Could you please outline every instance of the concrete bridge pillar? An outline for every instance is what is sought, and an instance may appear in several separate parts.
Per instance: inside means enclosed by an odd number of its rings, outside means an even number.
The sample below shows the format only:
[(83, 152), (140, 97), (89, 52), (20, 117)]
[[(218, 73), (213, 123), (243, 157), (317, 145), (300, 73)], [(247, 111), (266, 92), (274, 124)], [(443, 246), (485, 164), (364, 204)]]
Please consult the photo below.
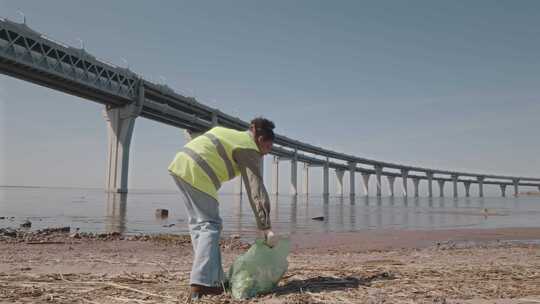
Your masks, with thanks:
[(323, 167), (323, 194), (324, 196), (328, 196), (329, 194), (329, 166), (328, 157)]
[(105, 192), (128, 193), (129, 154), (129, 152), (135, 121), (141, 112), (144, 101), (144, 87), (141, 82), (138, 91), (138, 96), (136, 101), (129, 104), (127, 106), (114, 108), (107, 106), (103, 113), (105, 119), (108, 127), (108, 145), (107, 160), (106, 181)]
[(458, 197), (458, 177), (460, 177), (456, 174), (452, 174), (451, 179), (452, 177), (453, 189), (453, 197), (456, 198)]
[(419, 197), (419, 185), (420, 179), (416, 177), (415, 177), (413, 178), (412, 178), (414, 189), (414, 195), (415, 197)]
[(394, 188), (395, 176), (387, 176), (389, 191), (390, 196), (393, 197), (394, 197)]
[(408, 170), (406, 169), (401, 169), (402, 181), (402, 188), (403, 196), (406, 197), (408, 196), (407, 185)]
[(426, 172), (427, 179), (428, 185), (428, 195), (429, 197), (433, 197), (433, 189), (432, 185), (433, 179), (433, 172)]
[(340, 169), (336, 169), (335, 171), (337, 179), (336, 182), (337, 182), (336, 186), (337, 193), (339, 196), (343, 196), (344, 195), (343, 178), (344, 174), (344, 170)]
[(378, 165), (375, 165), (374, 170), (375, 168), (376, 180), (376, 193), (377, 197), (381, 197), (382, 195), (382, 184), (381, 182), (382, 168), (383, 170), (382, 166)]
[(513, 179), (514, 192), (514, 196), (517, 197), (519, 196), (519, 181), (521, 180), (517, 179)]
[(279, 157), (277, 156), (273, 156), (272, 167), (272, 194), (277, 195), (279, 194)]
[(437, 181), (439, 185), (439, 195), (440, 197), (444, 197), (444, 185), (445, 181), (443, 180), (437, 180)]
[(211, 115), (212, 126), (217, 126), (219, 122), (218, 121), (218, 114), (216, 110), (214, 110)]
[(303, 194), (308, 195), (309, 193), (309, 165), (308, 163), (304, 163), (303, 166)]
[(466, 194), (466, 197), (470, 197), (470, 191), (471, 181), (465, 181), (463, 182), (464, 184)]
[(484, 195), (483, 187), (484, 177), (482, 176), (478, 176), (477, 178), (479, 189), (479, 197), (483, 197)]
[(369, 195), (369, 182), (370, 174), (368, 173), (362, 173), (362, 178), (364, 194), (367, 198)]
[(105, 231), (108, 233), (116, 232), (121, 233), (125, 233), (126, 227), (127, 193), (116, 193), (112, 192), (106, 194), (106, 208)]
[(506, 196), (506, 189), (507, 185), (505, 184), (500, 184), (499, 187), (500, 185), (501, 192), (501, 196), (504, 197)]
[(294, 155), (290, 161), (291, 166), (291, 170), (290, 189), (290, 194), (292, 195), (296, 195), (298, 194), (297, 183), (297, 152), (296, 149)]
[(355, 179), (356, 163), (354, 162), (350, 162), (349, 165), (350, 184), (350, 196), (353, 197), (355, 196)]

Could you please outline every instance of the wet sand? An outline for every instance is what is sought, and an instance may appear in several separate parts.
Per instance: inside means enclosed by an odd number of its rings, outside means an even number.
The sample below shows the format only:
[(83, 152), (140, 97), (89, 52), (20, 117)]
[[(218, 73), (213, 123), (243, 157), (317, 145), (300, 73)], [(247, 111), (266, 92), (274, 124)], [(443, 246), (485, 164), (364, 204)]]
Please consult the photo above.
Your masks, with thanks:
[(353, 251), (388, 250), (404, 248), (422, 248), (452, 241), (457, 242), (483, 242), (503, 240), (519, 240), (523, 241), (532, 240), (540, 240), (540, 228), (500, 228), (496, 229), (459, 229), (437, 230), (365, 230), (356, 232), (340, 233), (317, 233), (313, 234), (305, 233), (291, 235), (292, 246), (293, 250), (318, 252), (323, 251)]
[[(237, 301), (226, 295), (205, 298), (204, 303), (540, 303), (540, 244), (532, 242), (516, 242), (508, 240), (540, 240), (540, 227), (510, 229), (417, 231), (366, 231), (354, 233), (314, 234), (297, 234), (292, 236), (293, 249), (289, 257), (289, 269), (279, 287), (273, 292), (248, 301)], [(126, 238), (121, 236), (72, 238), (67, 234), (33, 235), (14, 238), (2, 237), (0, 243), (0, 303), (184, 303), (187, 296), (189, 274), (192, 256), (190, 241), (184, 236), (169, 236)], [(227, 239), (221, 242), (225, 269), (248, 247), (237, 239)]]

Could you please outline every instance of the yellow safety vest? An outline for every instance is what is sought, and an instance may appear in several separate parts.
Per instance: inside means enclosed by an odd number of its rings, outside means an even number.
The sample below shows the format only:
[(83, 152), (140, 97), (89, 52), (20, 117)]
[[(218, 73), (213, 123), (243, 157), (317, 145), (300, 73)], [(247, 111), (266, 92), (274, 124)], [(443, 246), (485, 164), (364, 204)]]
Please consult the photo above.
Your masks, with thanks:
[(222, 127), (215, 127), (205, 133), (193, 139), (186, 144), (183, 150), (177, 153), (174, 159), (168, 168), (169, 172), (185, 181), (197, 189), (209, 194), (217, 200), (217, 193), (222, 183), (232, 179), (240, 174), (239, 168), (233, 157), (233, 152), (237, 149), (251, 149), (259, 152), (258, 148), (248, 131), (239, 131)]

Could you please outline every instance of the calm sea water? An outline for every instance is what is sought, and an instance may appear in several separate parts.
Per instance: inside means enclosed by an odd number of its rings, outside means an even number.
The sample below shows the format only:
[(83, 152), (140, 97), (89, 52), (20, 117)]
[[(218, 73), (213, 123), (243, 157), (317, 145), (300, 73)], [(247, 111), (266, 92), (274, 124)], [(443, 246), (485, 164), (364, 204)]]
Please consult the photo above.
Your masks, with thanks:
[[(322, 196), (299, 196), (295, 198), (288, 196), (272, 197), (271, 219), (275, 230), (281, 233), (308, 232), (337, 232), (373, 229), (434, 229), (467, 228), (530, 227), (540, 227), (540, 197), (512, 197), (460, 198), (456, 200), (452, 198), (385, 198), (379, 199), (372, 197), (367, 198), (359, 196), (354, 199), (331, 197), (325, 200)], [(133, 191), (127, 195), (107, 194), (100, 190), (47, 188), (0, 188), (0, 216), (8, 217), (0, 221), (0, 227), (17, 227), (27, 219), (33, 223), (32, 230), (50, 227), (69, 226), (90, 232), (121, 232), (130, 234), (145, 233), (187, 233), (187, 218), (183, 202), (179, 193), (175, 191), (165, 192), (155, 192)], [(254, 218), (246, 196), (220, 195), (220, 210), (224, 223), (224, 235), (239, 234), (245, 236), (254, 236), (256, 229)], [(169, 210), (169, 217), (165, 219), (155, 218), (155, 210), (159, 208)], [(319, 221), (311, 218), (323, 216), (325, 220)]]

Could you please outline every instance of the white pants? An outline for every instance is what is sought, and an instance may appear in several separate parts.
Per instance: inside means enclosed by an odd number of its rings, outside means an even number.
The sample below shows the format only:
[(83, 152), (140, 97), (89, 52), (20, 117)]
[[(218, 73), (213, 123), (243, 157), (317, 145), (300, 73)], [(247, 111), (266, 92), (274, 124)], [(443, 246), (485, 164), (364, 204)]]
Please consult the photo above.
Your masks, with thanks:
[(218, 202), (211, 196), (193, 187), (178, 177), (172, 176), (184, 196), (184, 200), (189, 219), (189, 227), (194, 253), (194, 257), (190, 279), (190, 284), (195, 284), (213, 287), (220, 286), (224, 279), (220, 249), (219, 244), (222, 227), (222, 220), (219, 215), (219, 209)]

